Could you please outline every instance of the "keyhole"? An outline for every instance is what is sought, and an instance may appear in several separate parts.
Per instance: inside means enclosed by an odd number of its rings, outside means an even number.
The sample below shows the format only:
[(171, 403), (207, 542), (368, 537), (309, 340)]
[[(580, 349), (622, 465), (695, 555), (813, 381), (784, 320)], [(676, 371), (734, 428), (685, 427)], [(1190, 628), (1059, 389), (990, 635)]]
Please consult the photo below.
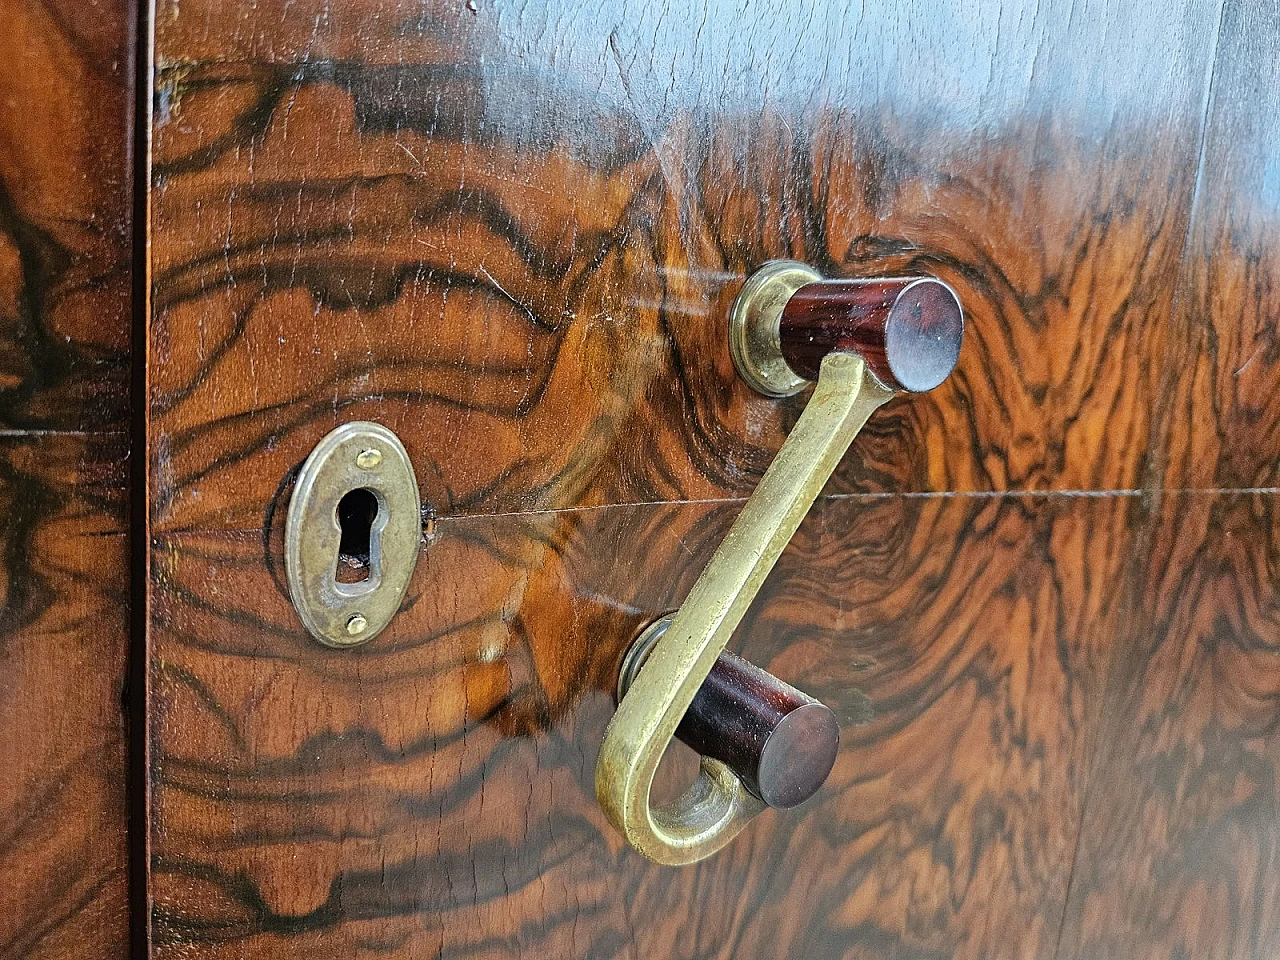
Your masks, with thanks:
[(340, 499), (337, 509), (338, 520), (341, 530), (339, 553), (335, 578), (340, 583), (361, 583), (368, 580), (371, 574), (371, 538), (373, 526), (378, 514), (378, 499), (370, 489), (358, 488), (348, 492)]

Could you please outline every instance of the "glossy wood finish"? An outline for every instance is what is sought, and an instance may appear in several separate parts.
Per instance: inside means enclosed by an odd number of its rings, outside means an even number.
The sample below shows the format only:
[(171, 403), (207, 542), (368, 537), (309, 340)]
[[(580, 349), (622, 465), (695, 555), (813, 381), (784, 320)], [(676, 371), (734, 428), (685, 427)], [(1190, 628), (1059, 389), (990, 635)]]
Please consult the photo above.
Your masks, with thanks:
[[(1248, 0), (1224, 5), (1207, 112), (1202, 161), (1159, 415), (1163, 457), (1159, 465), (1164, 486), (1208, 489), (1171, 491), (1157, 498), (1131, 578), (1135, 601), (1129, 626), (1116, 639), (1115, 667), (1096, 759), (1062, 941), (1062, 954), (1104, 958), (1267, 958), (1280, 954), (1280, 830), (1280, 745), (1276, 707), (1280, 684), (1280, 499), (1276, 490), (1277, 415), (1276, 290), (1280, 249), (1280, 129), (1272, 104), (1280, 93), (1280, 13), (1273, 4)], [(1219, 487), (1262, 487), (1266, 490), (1238, 494)]]
[(6, 510), (0, 525), (0, 605), (4, 618), (0, 631), (0, 761), (5, 774), (0, 779), (0, 952), (7, 956), (121, 958), (128, 955), (128, 891), (126, 865), (124, 670), (128, 636), (128, 539), (124, 531), (125, 466), (115, 437), (64, 434), (0, 437), (0, 501)]
[[(739, 506), (662, 505), (438, 522), (401, 615), (375, 645), (331, 652), (303, 637), (272, 570), (279, 550), (251, 532), (166, 535), (156, 547), (156, 795), (155, 934), (158, 956), (513, 956), (847, 957), (919, 953), (1050, 955), (1067, 898), (1068, 863), (1077, 833), (1112, 637), (1124, 621), (1111, 587), (1124, 567), (1136, 498), (1027, 497), (824, 500), (807, 520), (742, 632), (741, 653), (834, 707), (843, 725), (842, 749), (831, 778), (808, 805), (764, 814), (724, 852), (687, 870), (655, 867), (627, 848), (603, 819), (594, 797), (594, 757), (611, 711), (617, 663), (635, 630), (683, 596)], [(635, 577), (637, 565), (672, 571), (672, 577)], [(685, 756), (667, 788), (691, 772)]]
[[(1271, 717), (1275, 493), (1218, 489), (1273, 486), (1271, 299), (1274, 62), (1280, 26), (1260, 2), (980, 4), (960, 23), (924, 3), (817, 6), (806, 20), (784, 5), (608, 6), (265, 0), (228, 15), (215, 0), (159, 3), (151, 404), (155, 603), (151, 615), (155, 955), (163, 957), (498, 957), (1275, 956), (1275, 791), (1280, 763)], [(805, 806), (766, 814), (725, 851), (689, 870), (654, 868), (626, 849), (598, 813), (591, 778), (623, 646), (642, 624), (677, 605), (804, 403), (757, 397), (733, 376), (722, 319), (746, 274), (784, 255), (838, 277), (936, 275), (958, 290), (970, 326), (957, 372), (931, 394), (893, 401), (865, 430), (733, 643), (742, 654), (837, 709), (843, 742), (830, 782)], [(408, 602), (387, 633), (360, 651), (328, 651), (305, 639), (280, 580), (280, 520), (294, 469), (334, 424), (366, 417), (404, 437), (432, 511)], [(677, 751), (663, 789), (676, 790), (692, 758)]]
[(124, 0), (0, 0), (0, 416), (0, 810), (0, 957), (119, 959), (128, 955), (125, 678), (128, 632), (129, 567), (125, 512), (129, 411), (131, 135), (134, 6)]
[[(1118, 3), (1081, 20), (1067, 3), (985, 12), (969, 33), (895, 5), (871, 6), (860, 21), (834, 3), (803, 24), (783, 8), (706, 6), (705, 15), (663, 19), (650, 4), (557, 15), (557, 6), (429, 5), (363, 0), (335, 15), (319, 0), (259, 4), (232, 19), (215, 0), (158, 4), (154, 222), (153, 518), (158, 530), (259, 528), (284, 476), (341, 420), (377, 418), (403, 437), (432, 506), (441, 516), (742, 495), (750, 491), (803, 403), (755, 397), (735, 379), (721, 319), (745, 275), (768, 258), (791, 255), (831, 275), (935, 274), (957, 289), (975, 332), (952, 379), (935, 393), (886, 410), (845, 461), (836, 489), (877, 491), (1137, 488), (1147, 472), (1151, 409), (1195, 181), (1198, 139), (1217, 8), (1210, 0), (1148, 16)], [(916, 54), (952, 78), (946, 91), (920, 85)], [(901, 21), (924, 28), (916, 41), (893, 32)]]
[(1155, 482), (1168, 488), (1280, 488), (1280, 340), (1277, 335), (1280, 301), (1280, 119), (1273, 107), (1280, 90), (1280, 9), (1264, 0), (1235, 0), (1224, 5), (1211, 88), (1207, 93), (1205, 129), (1196, 200), (1179, 287), (1160, 402), (1157, 408), (1161, 437)]
[(1276, 706), (1280, 685), (1280, 592), (1275, 571), (1280, 567), (1280, 500), (1275, 494), (1181, 493), (1168, 496), (1152, 516), (1152, 540), (1134, 571), (1137, 600), (1126, 628), (1116, 638), (1117, 652), (1099, 746), (1090, 774), (1084, 826), (1072, 873), (1072, 895), (1061, 938), (1063, 955), (1108, 958), (1186, 957), (1268, 958), (1280, 951), (1280, 918), (1275, 910), (1280, 887), (1280, 798), (1280, 750)]

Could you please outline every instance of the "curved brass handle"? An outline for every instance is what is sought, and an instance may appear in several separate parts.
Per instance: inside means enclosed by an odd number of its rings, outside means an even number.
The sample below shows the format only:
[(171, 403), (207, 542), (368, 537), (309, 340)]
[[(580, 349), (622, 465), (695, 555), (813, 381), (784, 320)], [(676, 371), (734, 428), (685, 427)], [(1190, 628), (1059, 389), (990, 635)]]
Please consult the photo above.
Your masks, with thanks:
[[(782, 396), (795, 388), (767, 389), (789, 374), (805, 385), (794, 369), (816, 350), (826, 350), (819, 362), (816, 389), (791, 433), (670, 624), (631, 683), (607, 729), (596, 768), (597, 797), (607, 818), (640, 853), (662, 864), (679, 865), (703, 859), (727, 843), (765, 807), (723, 763), (704, 756), (696, 783), (672, 807), (653, 809), (648, 798), (658, 765), (682, 718), (762, 584), (850, 444), (874, 410), (892, 398), (905, 373), (914, 389), (934, 374), (916, 377), (921, 362), (910, 352), (923, 349), (945, 378), (958, 356), (962, 322), (955, 295), (937, 280), (822, 281), (803, 265), (784, 261), (768, 264), (748, 281), (735, 304), (731, 324), (738, 338), (733, 355), (740, 371), (763, 359), (746, 377), (760, 390)], [(922, 283), (947, 291), (952, 305), (940, 325), (931, 300), (921, 309)], [(817, 296), (818, 308), (805, 308), (805, 291), (815, 287), (837, 287), (839, 296)]]

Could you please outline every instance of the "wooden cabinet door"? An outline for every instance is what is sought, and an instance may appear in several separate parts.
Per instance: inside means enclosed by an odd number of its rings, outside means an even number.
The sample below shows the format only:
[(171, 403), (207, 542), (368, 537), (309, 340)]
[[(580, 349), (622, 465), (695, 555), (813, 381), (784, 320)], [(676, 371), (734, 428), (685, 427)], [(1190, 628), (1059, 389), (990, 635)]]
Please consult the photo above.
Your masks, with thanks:
[[(145, 417), (148, 535), (149, 948), (157, 958), (1266, 956), (1277, 941), (1276, 559), (1276, 119), (1278, 21), (1267, 3), (1246, 2), (663, 4), (399, 0), (158, 0), (154, 9)], [(959, 292), (969, 329), (957, 371), (939, 389), (885, 406), (854, 444), (737, 634), (733, 648), (836, 709), (844, 738), (831, 779), (801, 808), (765, 814), (715, 857), (678, 870), (645, 862), (607, 825), (594, 799), (594, 769), (623, 650), (640, 627), (678, 605), (797, 418), (805, 398), (762, 398), (735, 376), (726, 339), (727, 308), (751, 270), (785, 256), (835, 276), (931, 273)], [(337, 651), (310, 640), (290, 602), (283, 571), (283, 521), (298, 468), (323, 435), (353, 419), (382, 422), (406, 444), (424, 499), (422, 549), (405, 604), (388, 629), (366, 645)], [(693, 758), (674, 748), (664, 791), (688, 777)]]

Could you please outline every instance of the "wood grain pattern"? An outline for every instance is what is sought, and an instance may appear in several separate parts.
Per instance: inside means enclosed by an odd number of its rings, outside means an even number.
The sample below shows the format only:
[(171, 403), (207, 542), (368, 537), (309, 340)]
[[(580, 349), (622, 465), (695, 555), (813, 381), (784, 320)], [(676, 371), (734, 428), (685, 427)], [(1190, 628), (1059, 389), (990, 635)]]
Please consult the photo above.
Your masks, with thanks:
[[(698, 6), (266, 0), (228, 12), (215, 0), (158, 4), (150, 402), (155, 605), (151, 613), (154, 952), (161, 957), (780, 957), (1271, 956), (1275, 954), (1274, 497), (1216, 488), (1275, 486), (1274, 101), (1280, 22), (1261, 2), (980, 4), (958, 23), (927, 3), (861, 4)], [(829, 786), (795, 812), (767, 814), (723, 853), (687, 871), (646, 865), (602, 823), (591, 784), (619, 656), (638, 626), (678, 603), (804, 403), (756, 398), (733, 377), (722, 319), (745, 274), (780, 255), (846, 276), (932, 272), (956, 288), (968, 313), (968, 343), (948, 384), (876, 414), (734, 642), (742, 654), (839, 709), (844, 742)], [(384, 421), (405, 439), (433, 513), (409, 599), (389, 631), (361, 650), (328, 651), (305, 639), (281, 584), (280, 519), (297, 464), (337, 422)], [(688, 776), (689, 756), (676, 750), (664, 791)]]
[(1280, 564), (1280, 503), (1273, 494), (1171, 494), (1154, 513), (1152, 545), (1137, 565), (1142, 601), (1129, 628), (1123, 632), (1095, 768), (1063, 942), (1065, 953), (1090, 957), (1267, 958), (1280, 951), (1280, 916), (1275, 908), (1280, 887), (1280, 799), (1280, 748), (1276, 706), (1280, 691), (1280, 626), (1276, 571)]
[(130, 383), (133, 22), (137, 7), (127, 0), (0, 0), (0, 418), (0, 813), (0, 957), (121, 959), (130, 952), (126, 831), (126, 726), (122, 701), (128, 645), (129, 552), (125, 512)]
[(1197, 200), (1188, 240), (1158, 415), (1160, 436), (1157, 485), (1175, 488), (1280, 488), (1280, 340), (1277, 336), (1280, 299), (1280, 121), (1271, 107), (1280, 93), (1280, 12), (1274, 4), (1257, 0), (1233, 0), (1224, 6), (1207, 118)]
[(1110, 585), (1127, 560), (1127, 530), (1137, 499), (1042, 497), (825, 500), (808, 519), (735, 644), (747, 657), (828, 702), (842, 718), (842, 746), (832, 778), (813, 800), (790, 813), (769, 812), (723, 853), (691, 869), (671, 870), (643, 862), (604, 822), (593, 796), (594, 763), (624, 645), (639, 625), (678, 602), (739, 506), (662, 505), (438, 522), (401, 615), (375, 645), (331, 652), (303, 637), (279, 580), (279, 544), (245, 532), (184, 533), (161, 537), (155, 553), (156, 955), (163, 957), (397, 956), (782, 957), (1049, 955), (1058, 934), (1111, 638), (1124, 618)]
[(125, 797), (125, 722), (121, 703), (127, 643), (128, 547), (124, 527), (125, 468), (114, 436), (0, 437), (0, 502), (6, 506), (0, 525), (0, 677), (0, 815), (0, 956), (39, 958), (65, 957), (118, 958), (127, 955), (127, 902)]
[(130, 232), (132, 169), (132, 5), (126, 0), (3, 0), (0, 4), (0, 105), (0, 345), (0, 429), (128, 430), (131, 255)]
[[(1062, 953), (1096, 958), (1270, 958), (1280, 952), (1278, 841), (1280, 746), (1276, 725), (1280, 670), (1277, 591), (1280, 545), (1276, 495), (1272, 492), (1174, 491), (1154, 499), (1147, 545), (1136, 553), (1129, 577), (1136, 615), (1115, 640), (1115, 660), (1063, 936)], [(1280, 14), (1272, 4), (1244, 0), (1224, 4), (1197, 193), (1158, 417), (1162, 456), (1154, 482), (1173, 488), (1276, 487), (1276, 268), (1279, 245), (1280, 130), (1269, 104), (1280, 89)]]
[[(953, 31), (921, 6), (917, 20), (928, 41), (873, 42), (910, 11), (824, 7), (809, 25), (762, 4), (746, 14), (707, 4), (703, 17), (660, 18), (646, 9), (556, 18), (555, 8), (395, 2), (264, 4), (232, 19), (210, 1), (159, 4), (154, 239), (153, 517), (158, 530), (256, 528), (283, 478), (338, 421), (381, 419), (403, 438), (441, 516), (742, 495), (751, 489), (800, 407), (755, 396), (733, 376), (722, 318), (744, 275), (769, 257), (792, 256), (839, 274), (934, 272), (958, 289), (971, 323), (957, 375), (932, 394), (886, 411), (848, 457), (836, 490), (1135, 489), (1147, 472), (1151, 409), (1194, 184), (1197, 140), (1216, 9), (1206, 1), (1167, 15), (1189, 27), (1148, 46), (1130, 43), (1155, 20), (1113, 3), (1098, 17), (1074, 18), (1070, 4), (1046, 4)], [(956, 89), (931, 97), (899, 56), (935, 56)], [(825, 74), (815, 77), (809, 55), (825, 49)], [(731, 27), (745, 18), (761, 28), (741, 37)]]

